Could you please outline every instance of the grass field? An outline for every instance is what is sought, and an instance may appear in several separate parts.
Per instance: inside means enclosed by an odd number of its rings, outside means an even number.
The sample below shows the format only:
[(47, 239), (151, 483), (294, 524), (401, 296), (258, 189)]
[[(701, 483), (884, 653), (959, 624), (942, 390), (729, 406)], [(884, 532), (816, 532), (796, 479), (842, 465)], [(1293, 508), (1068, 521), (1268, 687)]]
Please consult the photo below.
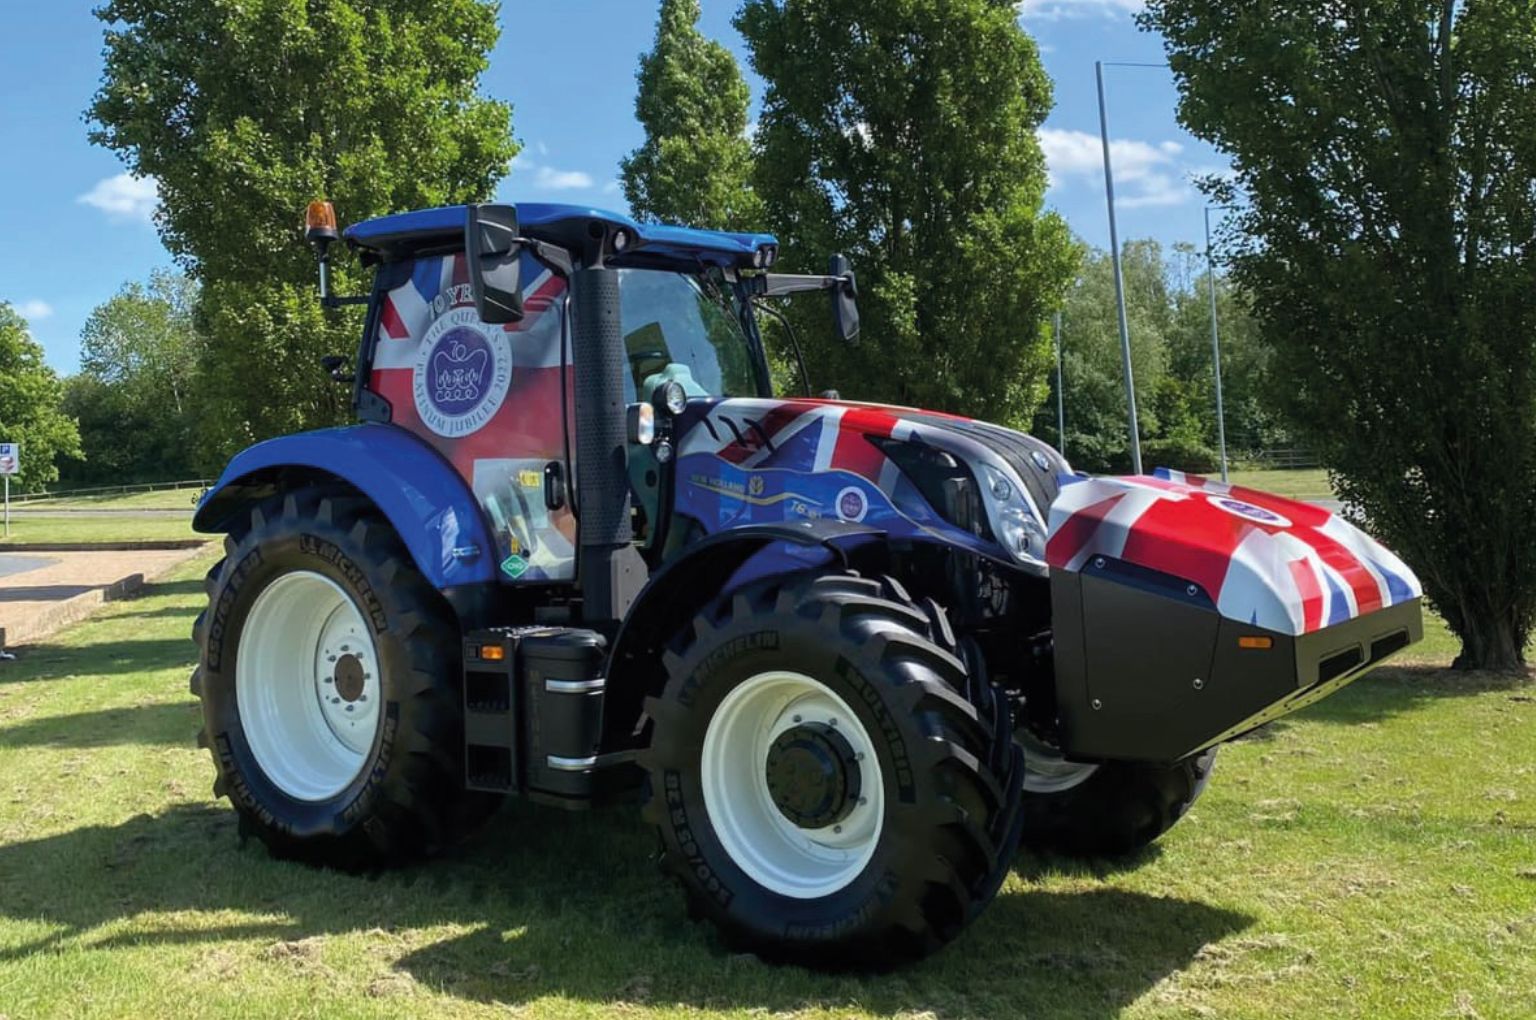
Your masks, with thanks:
[(445, 860), (404, 872), (357, 878), (271, 861), (255, 844), (240, 845), (228, 803), (210, 798), (211, 761), (194, 744), (199, 712), (187, 691), (190, 623), (202, 600), (200, 558), (134, 601), (123, 602), (0, 669), (0, 1013), (7, 1016), (650, 1017), (961, 1018), (1126, 1017), (1530, 1018), (1536, 1001), (1536, 685), (1521, 677), (1455, 676), (1434, 668), (1452, 646), (1441, 634), (1410, 665), (1378, 672), (1321, 705), (1224, 750), (1208, 793), (1158, 847), (1132, 862), (1083, 864), (1023, 857), (996, 902), (956, 946), (921, 966), (880, 978), (817, 975), (722, 954), (648, 862), (655, 843), (631, 810), (577, 816), (511, 803), (483, 835)]
[(0, 551), (4, 551), (5, 543), (56, 542), (72, 542), (104, 544), (116, 541), (205, 538), (192, 531), (190, 515), (183, 517), (153, 517), (33, 516), (12, 516), (9, 539), (0, 538)]
[(93, 509), (106, 510), (129, 509), (172, 509), (192, 511), (196, 500), (202, 490), (194, 487), (185, 487), (178, 489), (165, 489), (124, 494), (120, 493), (93, 496), (42, 498), (13, 503), (16, 507), (30, 509)]
[[(1293, 498), (1306, 499), (1334, 499), (1326, 471), (1319, 469), (1235, 469), (1228, 472), (1230, 483)], [(1211, 477), (1219, 477), (1218, 473)]]

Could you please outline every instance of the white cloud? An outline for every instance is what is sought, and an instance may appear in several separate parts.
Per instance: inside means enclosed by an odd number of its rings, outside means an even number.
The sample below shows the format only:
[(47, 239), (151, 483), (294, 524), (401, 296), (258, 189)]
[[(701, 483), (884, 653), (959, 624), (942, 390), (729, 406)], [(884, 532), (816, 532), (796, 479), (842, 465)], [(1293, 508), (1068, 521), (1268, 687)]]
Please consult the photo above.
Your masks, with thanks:
[(38, 299), (33, 299), (18, 303), (14, 306), (16, 311), (27, 320), (32, 321), (48, 318), (54, 314), (54, 308), (46, 302)]
[(1050, 21), (1093, 16), (1106, 17), (1128, 16), (1138, 13), (1145, 7), (1145, 0), (1019, 0), (1014, 6), (1020, 18), (1037, 21)]
[[(1180, 143), (1168, 140), (1156, 144), (1132, 139), (1111, 139), (1111, 154), (1120, 204), (1128, 208), (1175, 205), (1188, 200), (1192, 193), (1176, 163), (1184, 148)], [(1083, 131), (1043, 128), (1038, 135), (1049, 170), (1052, 188), (1084, 181), (1102, 185), (1103, 165), (1102, 143), (1099, 136)]]
[(77, 197), (76, 201), (99, 209), (115, 220), (150, 222), (159, 203), (157, 180), (152, 177), (137, 177), (125, 172), (99, 181), (87, 192)]
[[(595, 185), (593, 176), (581, 170), (565, 170), (528, 159), (525, 155), (519, 154), (512, 162), (511, 170), (513, 174), (523, 175), (529, 187), (555, 191), (589, 189)], [(547, 147), (538, 142), (535, 147), (541, 156), (547, 154)]]
[(593, 177), (586, 172), (574, 170), (561, 170), (547, 166), (541, 165), (533, 168), (533, 186), (550, 190), (567, 190), (592, 188), (594, 181)]

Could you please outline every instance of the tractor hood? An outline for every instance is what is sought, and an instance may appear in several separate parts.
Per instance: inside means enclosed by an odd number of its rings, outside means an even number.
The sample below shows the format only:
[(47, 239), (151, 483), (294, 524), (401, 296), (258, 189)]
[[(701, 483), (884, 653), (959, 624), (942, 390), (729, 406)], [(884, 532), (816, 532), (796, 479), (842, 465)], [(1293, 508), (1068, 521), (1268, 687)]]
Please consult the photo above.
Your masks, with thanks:
[(694, 401), (679, 421), (679, 511), (699, 519), (709, 531), (793, 516), (826, 517), (876, 524), (893, 536), (922, 535), (1045, 574), (1045, 540), (1049, 509), (1071, 469), (1063, 457), (1046, 443), (1011, 430), (957, 416), (903, 407), (837, 401), (730, 398), (710, 402)]

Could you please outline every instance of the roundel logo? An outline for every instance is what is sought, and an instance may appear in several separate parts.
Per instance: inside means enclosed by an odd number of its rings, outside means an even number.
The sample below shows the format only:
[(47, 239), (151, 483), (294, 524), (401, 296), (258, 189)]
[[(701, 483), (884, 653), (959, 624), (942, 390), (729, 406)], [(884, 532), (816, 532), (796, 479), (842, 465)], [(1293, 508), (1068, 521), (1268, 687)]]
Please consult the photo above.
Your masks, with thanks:
[(419, 344), (413, 371), (413, 398), (418, 415), (429, 430), (443, 437), (458, 438), (474, 432), (487, 423), (501, 407), (509, 387), (512, 369), (510, 348), (502, 329), (481, 323), (473, 307), (456, 307), (434, 321)]
[(1225, 512), (1256, 524), (1272, 527), (1287, 528), (1292, 527), (1292, 522), (1286, 517), (1266, 509), (1229, 496), (1211, 495), (1206, 498), (1211, 504)]
[(838, 493), (835, 505), (837, 516), (844, 521), (859, 522), (863, 521), (868, 511), (868, 498), (862, 489), (856, 486), (847, 486)]

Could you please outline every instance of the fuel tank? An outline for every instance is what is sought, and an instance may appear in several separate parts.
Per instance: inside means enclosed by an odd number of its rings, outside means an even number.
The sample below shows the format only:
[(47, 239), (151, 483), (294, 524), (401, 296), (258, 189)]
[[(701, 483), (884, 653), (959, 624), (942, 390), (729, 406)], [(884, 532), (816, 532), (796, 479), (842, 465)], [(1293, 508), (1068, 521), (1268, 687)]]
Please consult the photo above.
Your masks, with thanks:
[(1338, 690), (1383, 660), (1422, 638), (1421, 586), (1404, 562), (1326, 507), (1160, 469), (1151, 476), (1066, 479), (1050, 511), (1046, 557), (1050, 568), (1057, 700), (1063, 750), (1073, 758), (1175, 761), (1309, 705)]

